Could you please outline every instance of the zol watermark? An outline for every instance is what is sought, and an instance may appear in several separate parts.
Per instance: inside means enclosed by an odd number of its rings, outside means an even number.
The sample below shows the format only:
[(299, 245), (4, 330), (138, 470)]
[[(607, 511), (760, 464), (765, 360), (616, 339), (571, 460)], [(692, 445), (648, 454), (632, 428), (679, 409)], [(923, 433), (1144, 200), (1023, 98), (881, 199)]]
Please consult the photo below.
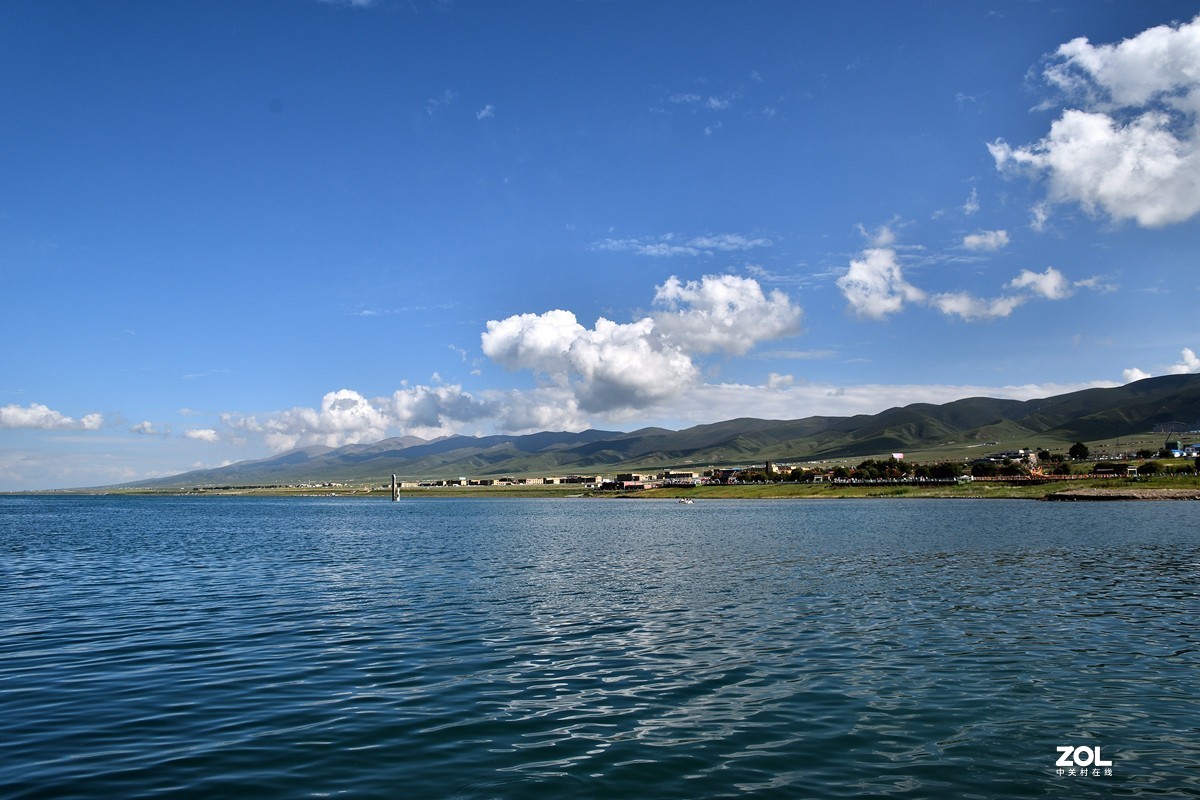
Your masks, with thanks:
[(1113, 761), (1102, 756), (1100, 747), (1061, 745), (1056, 748), (1060, 756), (1055, 763), (1057, 775), (1075, 777), (1111, 777), (1113, 773)]

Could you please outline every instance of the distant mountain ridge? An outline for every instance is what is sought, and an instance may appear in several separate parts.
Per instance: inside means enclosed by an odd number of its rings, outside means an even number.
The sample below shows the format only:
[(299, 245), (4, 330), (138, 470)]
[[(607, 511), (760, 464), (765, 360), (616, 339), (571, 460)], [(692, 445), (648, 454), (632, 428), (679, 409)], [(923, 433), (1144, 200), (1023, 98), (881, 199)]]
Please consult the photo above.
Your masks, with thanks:
[(1200, 375), (1168, 375), (1112, 388), (1091, 389), (1029, 401), (974, 397), (939, 405), (920, 403), (888, 409), (877, 414), (842, 417), (816, 416), (793, 420), (735, 419), (674, 431), (652, 427), (626, 433), (597, 430), (475, 437), (451, 436), (429, 441), (413, 437), (393, 437), (379, 442), (334, 448), (317, 446), (301, 448), (277, 456), (133, 484), (138, 487), (229, 485), (264, 485), (337, 482), (386, 481), (394, 473), (405, 479), (596, 473), (635, 468), (813, 460), (876, 455), (934, 447), (950, 442), (1016, 441), (1034, 436), (1068, 443), (1144, 433), (1159, 423), (1200, 420)]

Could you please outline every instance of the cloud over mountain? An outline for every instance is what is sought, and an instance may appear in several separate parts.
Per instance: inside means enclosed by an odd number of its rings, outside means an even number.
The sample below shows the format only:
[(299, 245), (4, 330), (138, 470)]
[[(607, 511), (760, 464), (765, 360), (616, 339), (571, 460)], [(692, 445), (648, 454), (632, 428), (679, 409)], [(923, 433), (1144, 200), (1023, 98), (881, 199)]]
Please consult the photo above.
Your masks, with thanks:
[(554, 386), (570, 389), (579, 409), (588, 413), (643, 408), (677, 394), (697, 381), (701, 373), (691, 356), (719, 351), (743, 355), (758, 342), (798, 334), (801, 309), (778, 290), (765, 294), (756, 280), (730, 275), (712, 275), (684, 283), (674, 276), (656, 288), (654, 300), (660, 311), (631, 323), (618, 323), (600, 317), (593, 328), (585, 328), (571, 312), (559, 309), (539, 314), (527, 313), (489, 322), (481, 339), (483, 352), (494, 362), (510, 370), (526, 369), (542, 375)]
[[(1184, 347), (1181, 351), (1181, 357), (1180, 361), (1165, 368), (1164, 374), (1193, 374), (1200, 373), (1200, 359), (1192, 349)], [(1136, 368), (1128, 368), (1123, 371), (1123, 377), (1126, 383), (1152, 377), (1152, 373)]]
[[(388, 397), (370, 399), (349, 388), (325, 393), (319, 408), (298, 407), (263, 415), (223, 414), (222, 422), (234, 437), (248, 435), (260, 437), (275, 453), (310, 445), (336, 446), (377, 441), (386, 437), (390, 431), (400, 430), (422, 436), (438, 436), (453, 432), (456, 424), (470, 421), (492, 413), (491, 404), (465, 392), (457, 385), (403, 386)], [(220, 437), (214, 429), (185, 432), (186, 437), (214, 442)]]
[(620, 408), (640, 408), (675, 392), (696, 380), (699, 372), (681, 348), (665, 341), (655, 330), (654, 320), (648, 317), (625, 325), (600, 317), (590, 330), (579, 323), (571, 311), (553, 310), (542, 314), (526, 313), (487, 323), (487, 330), (481, 337), (483, 353), (490, 359), (509, 370), (529, 370), (544, 376), (556, 385), (571, 388), (580, 408), (592, 412)]

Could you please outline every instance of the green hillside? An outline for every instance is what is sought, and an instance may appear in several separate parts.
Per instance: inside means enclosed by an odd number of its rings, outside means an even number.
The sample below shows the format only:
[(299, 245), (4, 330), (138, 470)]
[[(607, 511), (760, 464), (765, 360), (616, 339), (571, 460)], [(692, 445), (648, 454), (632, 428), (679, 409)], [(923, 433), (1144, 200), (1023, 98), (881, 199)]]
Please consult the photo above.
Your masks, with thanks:
[(1045, 446), (1142, 434), (1168, 422), (1200, 422), (1200, 375), (1170, 375), (1112, 388), (1100, 388), (1026, 401), (977, 397), (939, 405), (921, 403), (887, 409), (878, 414), (841, 417), (816, 416), (795, 420), (735, 419), (674, 431), (652, 427), (626, 433), (596, 430), (479, 437), (453, 436), (431, 441), (405, 437), (338, 448), (308, 447), (273, 457), (131, 485), (146, 488), (229, 485), (267, 485), (336, 482), (386, 482), (393, 473), (405, 479), (611, 473), (621, 469), (688, 465), (720, 466), (769, 461), (808, 461), (875, 456), (892, 452), (939, 451), (1004, 442)]

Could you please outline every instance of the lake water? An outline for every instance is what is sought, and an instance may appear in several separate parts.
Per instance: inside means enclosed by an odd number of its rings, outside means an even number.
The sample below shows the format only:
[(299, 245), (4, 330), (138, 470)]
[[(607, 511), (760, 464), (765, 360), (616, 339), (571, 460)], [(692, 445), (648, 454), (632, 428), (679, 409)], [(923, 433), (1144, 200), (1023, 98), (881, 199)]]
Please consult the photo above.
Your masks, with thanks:
[[(691, 506), (651, 500), (558, 500), (147, 498), (111, 497), (0, 497), (0, 798), (248, 797), (447, 798), (690, 797), (1171, 797), (1200, 795), (1200, 505), (1182, 502), (1069, 504), (1022, 501), (700, 501)], [(1058, 772), (1059, 746), (1097, 748), (1110, 766)], [(1095, 751), (1070, 751), (1089, 763)]]

